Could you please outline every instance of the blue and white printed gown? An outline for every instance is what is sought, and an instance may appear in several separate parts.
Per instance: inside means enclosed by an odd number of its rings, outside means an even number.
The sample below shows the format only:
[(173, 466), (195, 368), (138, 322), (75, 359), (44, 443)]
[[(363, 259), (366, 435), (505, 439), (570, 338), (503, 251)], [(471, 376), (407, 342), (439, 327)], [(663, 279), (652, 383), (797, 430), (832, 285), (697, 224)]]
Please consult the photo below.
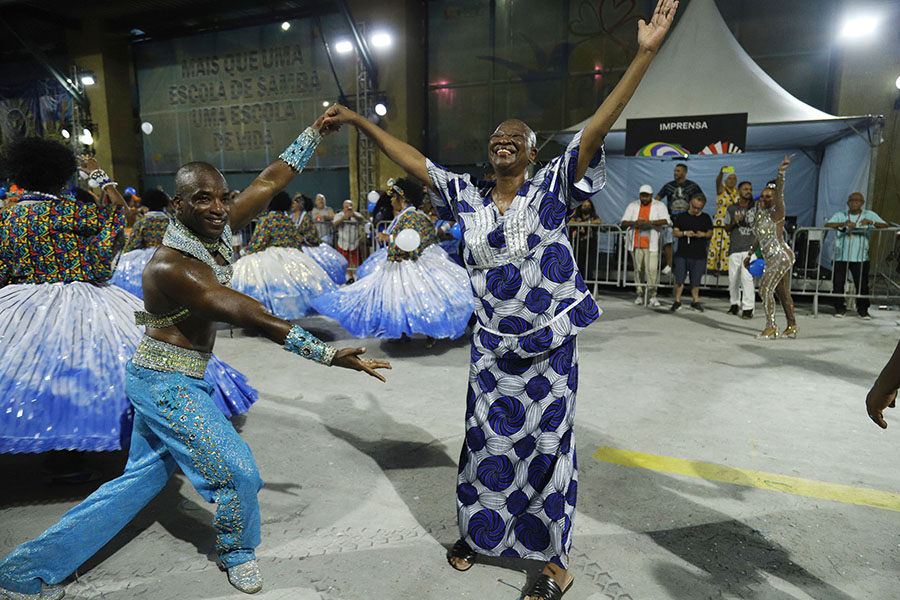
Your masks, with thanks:
[(429, 175), (441, 198), (432, 199), (443, 218), (454, 218), (463, 230), (463, 256), (476, 298), (466, 412), (466, 435), (460, 458), (457, 492), (458, 521), (462, 538), (480, 554), (553, 561), (566, 569), (577, 493), (577, 464), (573, 431), (578, 373), (576, 334), (599, 317), (600, 312), (575, 264), (566, 229), (566, 214), (605, 185), (605, 161), (602, 148), (592, 159), (584, 179), (574, 181), (582, 132), (578, 133), (561, 156), (554, 159), (523, 184), (511, 205), (502, 216), (492, 201), (491, 188), (477, 186), (469, 175), (452, 173), (428, 160)]

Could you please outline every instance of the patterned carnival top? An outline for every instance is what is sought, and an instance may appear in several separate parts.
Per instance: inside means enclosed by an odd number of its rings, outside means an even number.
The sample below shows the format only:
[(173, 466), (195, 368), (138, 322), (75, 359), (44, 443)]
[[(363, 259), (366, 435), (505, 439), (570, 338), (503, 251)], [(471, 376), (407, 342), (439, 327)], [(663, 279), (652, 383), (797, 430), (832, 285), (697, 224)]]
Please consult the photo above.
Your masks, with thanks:
[(318, 246), (322, 244), (322, 240), (318, 234), (316, 227), (309, 212), (304, 212), (301, 216), (299, 225), (297, 226), (302, 237), (303, 237), (303, 246)]
[(15, 206), (5, 211), (0, 222), (0, 287), (12, 283), (43, 283), (80, 281), (91, 282), (102, 282), (111, 278), (115, 267), (114, 260), (124, 243), (125, 210), (119, 205), (100, 206), (90, 202), (81, 202), (70, 196), (51, 199), (25, 193)]
[(154, 248), (162, 244), (164, 234), (169, 224), (169, 217), (163, 211), (151, 211), (137, 220), (126, 242), (123, 252), (127, 252), (138, 249)]
[(245, 249), (246, 254), (259, 252), (273, 246), (301, 249), (305, 245), (302, 233), (294, 224), (289, 214), (285, 212), (273, 211), (264, 215), (260, 218), (251, 238)]
[(393, 243), (389, 244), (387, 256), (388, 261), (417, 260), (425, 249), (438, 241), (434, 224), (430, 220), (424, 213), (410, 207), (402, 212), (389, 230), (395, 235), (406, 229), (416, 230), (420, 237), (420, 244), (416, 249), (410, 252), (403, 251)]
[(476, 298), (474, 341), (474, 351), (494, 353), (504, 358), (532, 357), (562, 345), (599, 317), (599, 310), (575, 264), (567, 234), (566, 219), (573, 209), (602, 188), (606, 180), (603, 147), (592, 157), (584, 178), (575, 181), (582, 132), (578, 132), (561, 155), (550, 161), (519, 188), (517, 196), (502, 216), (492, 199), (492, 187), (486, 184), (480, 189), (468, 174), (453, 173), (428, 160), (427, 165), (431, 181), (439, 193), (432, 199), (442, 218), (457, 220), (463, 233), (463, 257)]

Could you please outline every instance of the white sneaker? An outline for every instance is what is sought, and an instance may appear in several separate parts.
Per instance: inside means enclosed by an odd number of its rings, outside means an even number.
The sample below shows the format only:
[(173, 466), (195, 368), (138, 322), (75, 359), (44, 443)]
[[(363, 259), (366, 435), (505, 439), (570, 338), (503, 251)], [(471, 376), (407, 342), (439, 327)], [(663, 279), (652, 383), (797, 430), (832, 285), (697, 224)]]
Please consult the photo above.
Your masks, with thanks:
[(671, 266), (667, 265), (662, 269), (661, 273), (664, 275), (669, 276), (672, 274), (672, 270)]
[(263, 588), (263, 583), (257, 560), (252, 560), (227, 569), (228, 580), (231, 585), (240, 591), (249, 594), (253, 594), (258, 592)]
[(634, 304), (640, 306), (642, 306), (644, 302), (643, 300), (643, 296), (637, 296), (634, 301)]
[(661, 306), (661, 304), (656, 297), (652, 297), (649, 301), (648, 306), (652, 308), (662, 307)]

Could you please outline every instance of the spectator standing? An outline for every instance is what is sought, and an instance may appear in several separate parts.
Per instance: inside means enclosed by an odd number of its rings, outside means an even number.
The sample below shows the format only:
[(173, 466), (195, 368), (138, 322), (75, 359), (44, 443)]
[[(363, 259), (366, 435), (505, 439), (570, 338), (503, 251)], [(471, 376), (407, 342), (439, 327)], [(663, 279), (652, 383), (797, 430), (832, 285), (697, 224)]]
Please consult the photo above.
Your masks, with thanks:
[[(663, 186), (656, 196), (656, 200), (665, 200), (670, 218), (674, 220), (676, 215), (689, 211), (690, 200), (698, 193), (703, 193), (698, 184), (686, 178), (688, 168), (686, 164), (678, 163), (674, 170), (674, 179)], [(663, 232), (666, 261), (666, 266), (663, 270), (664, 275), (672, 274), (674, 236), (672, 228), (666, 228)]]
[(342, 211), (336, 215), (333, 222), (336, 238), (336, 248), (348, 261), (348, 270), (347, 279), (348, 283), (352, 283), (353, 279), (351, 271), (355, 271), (360, 263), (359, 249), (360, 237), (360, 228), (364, 221), (363, 215), (354, 210), (350, 199), (344, 201)]
[(317, 232), (323, 243), (330, 245), (334, 245), (334, 229), (333, 222), (335, 215), (334, 211), (326, 205), (326, 197), (322, 194), (317, 194), (315, 198), (315, 207), (312, 211), (312, 218), (316, 228)]
[(718, 275), (729, 270), (729, 254), (730, 237), (723, 227), (727, 209), (738, 201), (739, 194), (738, 189), (738, 179), (733, 167), (723, 166), (716, 179), (716, 199), (717, 205), (714, 220), (714, 229), (710, 244), (708, 258), (707, 269)]
[(744, 266), (744, 261), (749, 255), (749, 251), (755, 239), (752, 227), (756, 217), (756, 208), (754, 204), (752, 183), (745, 181), (737, 185), (738, 193), (737, 203), (727, 207), (724, 219), (724, 229), (729, 235), (728, 249), (729, 253), (728, 269), (730, 300), (729, 314), (738, 315), (739, 311), (743, 320), (752, 318), (755, 305), (755, 294), (753, 277)]
[(621, 226), (627, 228), (626, 237), (626, 244), (631, 246), (637, 295), (634, 304), (642, 305), (645, 299), (642, 284), (645, 280), (648, 290), (648, 307), (660, 307), (657, 295), (660, 229), (670, 224), (668, 210), (663, 202), (653, 199), (651, 185), (642, 185), (639, 190), (639, 199), (629, 204), (624, 212)]
[[(570, 233), (577, 266), (584, 279), (591, 281), (596, 278), (598, 245), (600, 232), (599, 228), (583, 227), (570, 228)], [(594, 224), (603, 224), (591, 200), (587, 200), (573, 210), (569, 223)]]
[(695, 193), (690, 200), (688, 211), (680, 214), (672, 218), (674, 237), (680, 238), (673, 262), (676, 286), (672, 311), (677, 311), (681, 306), (681, 298), (686, 278), (690, 275), (691, 294), (692, 298), (691, 309), (703, 313), (703, 308), (699, 301), (699, 288), (706, 266), (708, 240), (713, 236), (713, 223), (709, 215), (702, 212), (707, 199), (703, 193)]
[(834, 267), (833, 290), (837, 295), (835, 299), (835, 317), (844, 318), (846, 310), (845, 301), (843, 297), (848, 269), (860, 296), (856, 304), (858, 313), (861, 318), (867, 320), (871, 319), (868, 310), (871, 301), (866, 297), (869, 293), (869, 242), (871, 230), (875, 228), (885, 228), (890, 225), (873, 211), (862, 209), (865, 201), (862, 193), (856, 192), (849, 195), (847, 203), (848, 209), (835, 214), (826, 222), (826, 227), (838, 230), (833, 255)]

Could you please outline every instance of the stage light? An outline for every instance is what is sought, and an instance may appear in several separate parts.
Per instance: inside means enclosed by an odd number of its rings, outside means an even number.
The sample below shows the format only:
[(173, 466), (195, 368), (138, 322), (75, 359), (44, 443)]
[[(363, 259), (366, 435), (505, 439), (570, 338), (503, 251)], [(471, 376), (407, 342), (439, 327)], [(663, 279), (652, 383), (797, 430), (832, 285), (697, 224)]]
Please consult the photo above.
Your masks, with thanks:
[(70, 139), (71, 135), (67, 129), (63, 128), (60, 132), (61, 136), (65, 139)]
[(373, 33), (370, 39), (373, 47), (378, 48), (384, 48), (392, 46), (392, 39), (391, 35), (385, 32), (377, 32)]
[(335, 43), (335, 51), (341, 54), (345, 54), (353, 51), (353, 45), (350, 41), (346, 40), (342, 40)]
[(384, 103), (380, 102), (374, 106), (374, 112), (380, 117), (384, 117), (387, 113), (387, 107)]
[(291, 23), (287, 21), (283, 21), (281, 25), (281, 29), (284, 31), (288, 31), (291, 27)]
[(91, 74), (85, 74), (81, 76), (81, 83), (85, 86), (93, 86), (96, 82), (94, 76)]
[(845, 39), (850, 39), (861, 38), (871, 34), (877, 29), (878, 21), (874, 16), (865, 16), (852, 18), (845, 21), (841, 31), (841, 37)]
[(89, 130), (85, 130), (85, 134), (84, 132), (80, 137), (79, 135), (79, 140), (82, 144), (87, 145), (93, 145), (94, 141), (91, 134)]
[(141, 125), (141, 129), (143, 133), (148, 135), (152, 133), (153, 129), (153, 127), (152, 123), (144, 121)]
[(327, 108), (328, 107), (330, 106), (330, 102), (326, 100), (322, 102), (322, 106)]

